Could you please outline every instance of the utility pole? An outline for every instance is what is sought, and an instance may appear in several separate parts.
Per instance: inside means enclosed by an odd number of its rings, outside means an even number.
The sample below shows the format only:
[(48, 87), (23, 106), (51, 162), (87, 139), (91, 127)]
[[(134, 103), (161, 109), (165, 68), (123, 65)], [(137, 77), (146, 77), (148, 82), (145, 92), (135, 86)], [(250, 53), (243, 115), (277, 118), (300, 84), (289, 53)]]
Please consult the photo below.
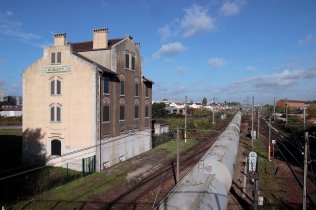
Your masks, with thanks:
[(306, 126), (306, 107), (304, 105), (304, 126), (303, 127), (305, 132)]
[(271, 149), (271, 117), (270, 115), (269, 122), (269, 136), (268, 151), (268, 160), (271, 161), (270, 155), (271, 151), (270, 153)]
[(177, 141), (176, 139), (177, 143), (177, 161), (176, 176), (176, 180), (178, 184), (179, 180), (179, 127), (177, 127)]
[(184, 139), (186, 143), (187, 137), (187, 96), (185, 96), (185, 108), (184, 106), (185, 110), (185, 124)]
[(286, 116), (286, 126), (288, 122), (288, 110), (287, 97), (286, 99), (285, 110), (286, 114), (285, 112)]
[(306, 185), (307, 173), (308, 163), (308, 159), (309, 141), (308, 132), (305, 132), (305, 140), (304, 157), (304, 173), (303, 194), (303, 210), (306, 210), (307, 202), (306, 203), (307, 192)]
[(214, 113), (215, 110), (213, 108), (212, 113), (212, 124), (214, 125), (215, 124)]
[(252, 98), (252, 127), (251, 132), (252, 144), (252, 148), (253, 146), (254, 132), (254, 95)]
[(276, 105), (275, 98), (274, 96), (274, 106), (273, 111), (274, 121), (275, 123), (275, 109)]
[(260, 135), (259, 137), (260, 131), (260, 112), (258, 107), (258, 125), (257, 138), (259, 140)]

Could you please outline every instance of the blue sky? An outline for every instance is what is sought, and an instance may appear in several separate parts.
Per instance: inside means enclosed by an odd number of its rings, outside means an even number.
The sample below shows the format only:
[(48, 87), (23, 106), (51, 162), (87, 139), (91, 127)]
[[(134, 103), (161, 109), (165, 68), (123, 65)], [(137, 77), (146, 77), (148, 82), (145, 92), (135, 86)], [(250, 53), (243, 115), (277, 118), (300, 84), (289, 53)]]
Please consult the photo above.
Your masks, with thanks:
[(66, 33), (68, 42), (78, 42), (92, 40), (92, 29), (105, 27), (109, 28), (109, 38), (118, 38), (133, 35), (135, 42), (141, 42), (141, 51), (143, 58), (143, 71), (146, 76), (154, 81), (153, 92), (153, 100), (165, 99), (183, 101), (187, 94), (189, 100), (200, 102), (204, 96), (210, 99), (215, 97), (220, 101), (238, 101), (242, 103), (254, 95), (256, 103), (272, 103), (274, 97), (304, 100), (316, 99), (316, 1), (312, 0), (228, 0), (194, 0), (170, 1), (162, 0), (158, 1), (144, 0), (127, 1), (119, 0), (102, 0), (80, 1), (74, 0), (36, 1), (0, 0), (0, 89), (5, 89), (7, 94), (21, 95), (22, 89), (22, 70), (41, 57), (43, 52), (43, 46), (53, 45), (53, 35), (57, 33)]

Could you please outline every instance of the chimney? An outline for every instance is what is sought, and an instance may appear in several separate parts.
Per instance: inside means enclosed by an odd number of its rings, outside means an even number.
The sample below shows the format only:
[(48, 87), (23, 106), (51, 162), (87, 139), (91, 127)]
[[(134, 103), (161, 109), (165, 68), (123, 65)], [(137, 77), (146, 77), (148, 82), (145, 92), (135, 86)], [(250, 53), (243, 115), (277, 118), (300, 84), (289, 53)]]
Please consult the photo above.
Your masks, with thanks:
[(66, 44), (66, 33), (62, 33), (64, 34), (55, 34), (54, 37), (54, 46), (61, 46)]
[(102, 28), (100, 29), (94, 29), (93, 34), (93, 49), (98, 49), (107, 48), (108, 46), (108, 29), (106, 28)]

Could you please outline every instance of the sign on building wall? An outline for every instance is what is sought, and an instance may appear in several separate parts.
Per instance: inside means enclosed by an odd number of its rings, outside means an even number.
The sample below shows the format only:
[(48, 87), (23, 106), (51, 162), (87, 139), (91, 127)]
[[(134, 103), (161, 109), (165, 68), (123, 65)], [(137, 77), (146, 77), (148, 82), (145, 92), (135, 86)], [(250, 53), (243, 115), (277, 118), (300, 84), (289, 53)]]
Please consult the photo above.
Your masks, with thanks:
[(69, 65), (56, 65), (52, 66), (44, 66), (42, 70), (42, 73), (45, 74), (63, 73), (70, 73), (71, 71), (71, 66)]

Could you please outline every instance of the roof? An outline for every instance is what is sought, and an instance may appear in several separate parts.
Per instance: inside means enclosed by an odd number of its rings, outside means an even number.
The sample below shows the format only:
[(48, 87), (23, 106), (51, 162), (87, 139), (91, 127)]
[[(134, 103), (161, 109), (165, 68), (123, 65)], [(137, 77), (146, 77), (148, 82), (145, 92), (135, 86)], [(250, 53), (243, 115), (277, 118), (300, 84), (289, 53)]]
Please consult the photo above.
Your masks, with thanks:
[(22, 111), (22, 106), (20, 105), (4, 105), (1, 107), (1, 111)]
[(168, 121), (163, 119), (154, 119), (152, 120), (154, 124), (167, 125), (169, 125)]
[(153, 81), (149, 79), (144, 76), (143, 75), (143, 79), (144, 83), (149, 83), (154, 84), (154, 82)]
[(292, 100), (280, 99), (282, 100), (278, 100), (277, 102), (281, 102), (294, 103), (306, 103), (306, 101)]
[[(78, 52), (89, 51), (93, 50), (93, 41), (88, 41), (84, 42), (70, 43), (69, 44), (71, 45), (74, 52)], [(125, 38), (119, 38), (115, 39), (109, 39), (108, 42), (108, 48), (110, 48), (117, 43), (123, 40)]]
[(105, 67), (100, 64), (99, 64), (92, 60), (76, 52), (73, 52), (73, 54), (90, 63), (97, 66), (99, 69), (103, 71), (103, 73), (107, 73), (115, 75), (116, 75), (118, 74), (109, 69)]

